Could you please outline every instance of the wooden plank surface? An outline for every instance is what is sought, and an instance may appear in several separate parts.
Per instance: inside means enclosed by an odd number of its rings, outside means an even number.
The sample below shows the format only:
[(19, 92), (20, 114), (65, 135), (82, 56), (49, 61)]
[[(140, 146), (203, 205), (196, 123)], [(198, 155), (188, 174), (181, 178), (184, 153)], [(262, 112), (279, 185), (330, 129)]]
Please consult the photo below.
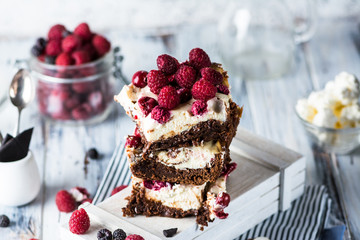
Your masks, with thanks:
[[(306, 175), (308, 184), (324, 183), (325, 172), (313, 157), (323, 153), (313, 152), (303, 129), (294, 113), (294, 106), (298, 98), (303, 97), (313, 89), (318, 89), (324, 86), (325, 82), (332, 79), (339, 72), (345, 70), (360, 75), (359, 34), (356, 19), (321, 20), (316, 34), (312, 41), (296, 48), (296, 65), (289, 74), (279, 79), (262, 81), (246, 81), (235, 76), (230, 77), (233, 97), (240, 105), (244, 105), (245, 109), (241, 122), (241, 126), (276, 142), (299, 152), (305, 156), (307, 166)], [(42, 176), (43, 186), (40, 195), (29, 205), (17, 208), (0, 207), (0, 212), (8, 215), (13, 220), (10, 228), (0, 229), (0, 235), (7, 239), (28, 239), (33, 236), (43, 239), (51, 239), (58, 230), (58, 223), (66, 220), (67, 214), (59, 214), (54, 203), (55, 193), (61, 189), (68, 189), (77, 185), (85, 186), (93, 194), (103, 174), (116, 143), (132, 132), (134, 126), (119, 107), (106, 122), (98, 125), (74, 128), (41, 122), (34, 105), (24, 110), (22, 118), (22, 128), (35, 126), (34, 136), (31, 145)], [(113, 31), (109, 35), (115, 44), (121, 45), (125, 56), (124, 71), (128, 79), (136, 70), (143, 69), (147, 70), (155, 68), (156, 55), (167, 52), (185, 61), (188, 51), (195, 46), (203, 47), (215, 61), (219, 59), (215, 41), (214, 30), (211, 26), (204, 27), (196, 26), (192, 28), (175, 28), (166, 33), (155, 30), (148, 36), (135, 33)], [(357, 167), (359, 152), (346, 157), (338, 156), (338, 168), (344, 188), (342, 191), (351, 224), (356, 236), (360, 235), (360, 221), (358, 211), (360, 207), (359, 195), (360, 189), (358, 184), (360, 175)], [(11, 59), (28, 57), (28, 52), (35, 39), (3, 39), (0, 43), (0, 64), (5, 67)], [(0, 105), (0, 131), (12, 133), (16, 117), (16, 110), (7, 102)], [(84, 173), (84, 161), (85, 150), (95, 145), (104, 156), (103, 160), (90, 162), (87, 166), (88, 174)], [(1, 94), (8, 85), (9, 81), (8, 77), (1, 77), (0, 82)], [(8, 71), (4, 76), (10, 76), (14, 71), (7, 67)]]

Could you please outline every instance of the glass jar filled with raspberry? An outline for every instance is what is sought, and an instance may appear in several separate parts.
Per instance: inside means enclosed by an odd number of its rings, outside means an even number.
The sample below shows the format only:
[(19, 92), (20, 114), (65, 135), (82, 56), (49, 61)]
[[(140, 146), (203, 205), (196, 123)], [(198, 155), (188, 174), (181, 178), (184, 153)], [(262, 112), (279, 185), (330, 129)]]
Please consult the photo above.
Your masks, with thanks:
[(77, 26), (73, 32), (68, 31), (64, 26), (59, 24), (55, 25), (49, 30), (47, 39), (43, 38), (39, 38), (31, 50), (32, 56), (30, 63), (32, 75), (37, 81), (37, 86), (36, 90), (39, 110), (42, 115), (47, 119), (73, 123), (92, 123), (99, 122), (105, 119), (111, 111), (113, 104), (113, 97), (116, 91), (115, 80), (112, 75), (113, 57), (110, 42), (102, 36), (91, 32), (89, 27), (85, 22)]

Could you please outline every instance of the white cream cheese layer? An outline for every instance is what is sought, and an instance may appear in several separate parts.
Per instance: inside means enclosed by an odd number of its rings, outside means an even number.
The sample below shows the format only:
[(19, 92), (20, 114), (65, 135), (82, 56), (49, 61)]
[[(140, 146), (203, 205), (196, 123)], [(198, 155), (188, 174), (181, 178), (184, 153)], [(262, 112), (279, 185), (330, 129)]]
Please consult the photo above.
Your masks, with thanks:
[(145, 190), (145, 194), (146, 198), (152, 200), (156, 201), (160, 201), (164, 206), (175, 208), (179, 208), (185, 211), (193, 209), (197, 210), (201, 207), (203, 199), (203, 192), (205, 188), (206, 184), (205, 182), (203, 185), (179, 184), (175, 184), (172, 186), (164, 187), (159, 190), (152, 190), (147, 188), (143, 186), (143, 180), (135, 177), (132, 177), (132, 184), (139, 183)]
[(216, 216), (215, 211), (222, 207), (216, 204), (216, 200), (217, 196), (224, 192), (226, 192), (226, 177), (223, 176), (223, 177), (218, 178), (210, 187), (209, 191), (207, 193), (207, 204), (209, 207), (210, 215), (210, 219), (215, 219)]
[(219, 93), (218, 92), (214, 98), (207, 101), (207, 112), (200, 116), (193, 116), (191, 113), (191, 109), (192, 103), (196, 100), (192, 99), (185, 103), (180, 105), (175, 109), (171, 110), (171, 118), (167, 123), (163, 124), (158, 123), (157, 121), (151, 118), (151, 114), (145, 116), (140, 109), (137, 102), (141, 97), (151, 97), (157, 100), (157, 96), (150, 91), (149, 87), (139, 88), (131, 84), (123, 87), (120, 93), (113, 98), (123, 106), (127, 114), (135, 120), (148, 141), (155, 141), (161, 139), (165, 139), (179, 134), (184, 131), (188, 130), (192, 127), (200, 122), (203, 122), (212, 119), (224, 122), (226, 121), (227, 113), (230, 104), (231, 96)]
[[(210, 141), (211, 142), (205, 142), (198, 146), (184, 147), (157, 152), (156, 156), (158, 161), (167, 166), (172, 166), (179, 170), (188, 169), (197, 169), (201, 168), (210, 167), (212, 162), (215, 158), (215, 155), (221, 153), (221, 147), (220, 143), (218, 142), (215, 143)], [(224, 156), (224, 151), (222, 153)]]

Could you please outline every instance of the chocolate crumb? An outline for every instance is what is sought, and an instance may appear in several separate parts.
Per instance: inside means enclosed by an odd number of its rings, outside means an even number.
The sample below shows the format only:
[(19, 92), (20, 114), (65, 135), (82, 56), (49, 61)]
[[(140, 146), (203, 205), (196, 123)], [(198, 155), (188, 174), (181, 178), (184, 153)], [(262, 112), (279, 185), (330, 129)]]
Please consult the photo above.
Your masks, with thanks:
[(173, 237), (177, 232), (177, 228), (170, 228), (172, 229), (163, 230), (163, 233), (165, 237)]

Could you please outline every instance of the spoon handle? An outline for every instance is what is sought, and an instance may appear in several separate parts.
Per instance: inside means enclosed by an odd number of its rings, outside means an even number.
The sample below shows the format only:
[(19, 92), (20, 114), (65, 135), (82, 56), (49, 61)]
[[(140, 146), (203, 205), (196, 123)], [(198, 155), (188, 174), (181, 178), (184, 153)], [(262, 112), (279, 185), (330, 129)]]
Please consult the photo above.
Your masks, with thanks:
[(20, 121), (20, 117), (22, 109), (20, 108), (18, 108), (18, 116), (17, 123), (15, 127), (15, 132), (14, 136), (17, 136), (19, 133)]

